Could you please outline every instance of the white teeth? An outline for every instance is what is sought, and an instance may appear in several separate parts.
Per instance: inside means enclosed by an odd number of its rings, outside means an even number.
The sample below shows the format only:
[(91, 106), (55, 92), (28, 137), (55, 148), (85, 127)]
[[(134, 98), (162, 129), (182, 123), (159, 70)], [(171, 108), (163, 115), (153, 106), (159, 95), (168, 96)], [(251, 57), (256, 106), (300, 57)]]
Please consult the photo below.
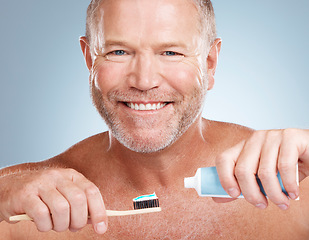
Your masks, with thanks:
[(146, 110), (151, 110), (152, 109), (152, 105), (149, 103), (147, 104), (146, 104), (145, 108), (146, 106)]
[(126, 103), (126, 105), (132, 109), (140, 111), (158, 110), (162, 108), (167, 104), (165, 103), (161, 103), (153, 104), (147, 103), (146, 105), (144, 104), (130, 103)]
[(143, 110), (141, 111), (146, 110), (146, 106), (143, 104), (139, 104), (139, 110)]

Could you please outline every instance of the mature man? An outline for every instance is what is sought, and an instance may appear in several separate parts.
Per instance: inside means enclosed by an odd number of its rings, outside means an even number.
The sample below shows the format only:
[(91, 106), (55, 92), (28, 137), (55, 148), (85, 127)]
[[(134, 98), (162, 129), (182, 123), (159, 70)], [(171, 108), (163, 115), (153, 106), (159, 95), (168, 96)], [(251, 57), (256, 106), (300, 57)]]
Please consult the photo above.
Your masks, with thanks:
[[(300, 196), (296, 178), (296, 164), (298, 163), (300, 181), (309, 175), (309, 131), (297, 129), (266, 131), (255, 131), (241, 126), (202, 119), (201, 111), (206, 92), (213, 87), (217, 60), (222, 40), (216, 39), (213, 9), (210, 1), (178, 0), (92, 0), (88, 10), (86, 37), (80, 39), (82, 49), (90, 75), (90, 80), (93, 102), (109, 127), (109, 132), (98, 134), (75, 145), (65, 152), (47, 161), (10, 167), (2, 170), (0, 180), (0, 225), (1, 239), (309, 239), (309, 184), (305, 181), (301, 182), (300, 201), (290, 201)], [(235, 198), (242, 192), (246, 200), (199, 198), (195, 192), (184, 188), (183, 179), (193, 175), (198, 167), (217, 166), (221, 182), (226, 191)], [(127, 210), (132, 208), (132, 197), (155, 192), (159, 197), (163, 212), (129, 217), (106, 217), (105, 209)], [(9, 216), (27, 213), (34, 221), (9, 224)], [(277, 169), (281, 174), (284, 186), (289, 194), (289, 198), (282, 193), (276, 175)], [(258, 173), (267, 194), (268, 200), (260, 191), (255, 177)]]

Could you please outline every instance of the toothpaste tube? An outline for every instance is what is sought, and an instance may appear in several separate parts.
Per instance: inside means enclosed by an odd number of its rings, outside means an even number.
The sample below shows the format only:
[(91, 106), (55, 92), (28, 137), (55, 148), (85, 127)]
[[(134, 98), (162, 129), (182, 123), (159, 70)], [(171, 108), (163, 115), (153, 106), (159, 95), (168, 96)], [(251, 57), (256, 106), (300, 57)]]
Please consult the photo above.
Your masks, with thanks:
[[(194, 177), (185, 178), (184, 181), (185, 188), (194, 188), (197, 192), (199, 196), (212, 197), (231, 198), (221, 185), (216, 168), (217, 167), (207, 167), (205, 168), (199, 168), (196, 173)], [(277, 176), (283, 193), (288, 196), (288, 194), (283, 185), (280, 174), (278, 172)], [(256, 179), (262, 193), (266, 196), (266, 194), (259, 178), (256, 175)], [(244, 197), (241, 193), (238, 198), (244, 198)], [(297, 170), (297, 180), (298, 178), (298, 168)]]

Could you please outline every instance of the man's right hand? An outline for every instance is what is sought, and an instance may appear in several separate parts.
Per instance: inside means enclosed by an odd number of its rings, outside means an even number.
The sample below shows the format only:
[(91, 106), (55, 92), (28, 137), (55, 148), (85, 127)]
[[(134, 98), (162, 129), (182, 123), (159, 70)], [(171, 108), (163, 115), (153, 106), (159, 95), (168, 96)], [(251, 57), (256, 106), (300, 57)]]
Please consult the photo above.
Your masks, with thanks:
[(98, 234), (102, 234), (106, 232), (107, 228), (107, 218), (104, 203), (100, 192), (98, 188), (81, 174), (72, 169), (67, 169), (53, 168), (43, 170), (33, 171), (27, 170), (10, 175), (0, 177), (0, 222), (4, 220), (8, 222), (10, 216), (21, 214), (26, 214), (32, 218), (38, 230), (44, 232), (52, 230), (59, 232), (68, 230), (73, 231), (77, 231), (86, 226), (87, 223), (91, 223)]

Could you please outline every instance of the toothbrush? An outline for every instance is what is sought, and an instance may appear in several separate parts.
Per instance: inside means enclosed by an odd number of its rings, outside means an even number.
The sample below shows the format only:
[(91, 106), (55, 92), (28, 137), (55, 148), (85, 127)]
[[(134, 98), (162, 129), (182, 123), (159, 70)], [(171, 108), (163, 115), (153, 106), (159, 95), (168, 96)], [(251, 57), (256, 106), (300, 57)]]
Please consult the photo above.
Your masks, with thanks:
[[(108, 216), (125, 216), (143, 214), (159, 212), (162, 210), (159, 206), (159, 200), (155, 193), (148, 195), (144, 195), (133, 199), (134, 210), (119, 211), (113, 210), (106, 210), (107, 217)], [(33, 219), (26, 214), (21, 215), (10, 216), (9, 221), (32, 221)]]

